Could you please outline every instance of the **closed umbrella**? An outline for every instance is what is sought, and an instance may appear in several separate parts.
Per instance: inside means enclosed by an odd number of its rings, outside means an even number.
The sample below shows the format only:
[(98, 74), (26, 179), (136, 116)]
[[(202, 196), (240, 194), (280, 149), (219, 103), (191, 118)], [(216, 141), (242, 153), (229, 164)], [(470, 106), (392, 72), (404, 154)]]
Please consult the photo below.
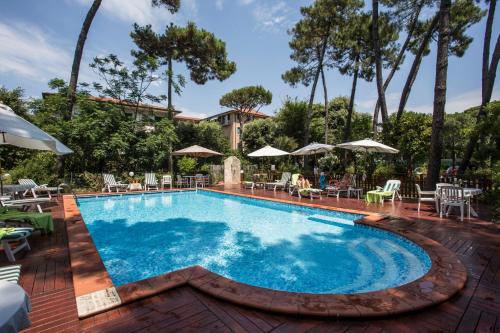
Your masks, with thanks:
[(248, 154), (249, 157), (275, 157), (280, 156), (289, 155), (289, 153), (279, 149), (278, 149), (268, 145), (264, 147), (253, 152)]
[(356, 141), (338, 144), (334, 147), (368, 153), (387, 153), (394, 154), (399, 153), (399, 150), (370, 139), (365, 139)]
[(73, 152), (72, 150), (50, 135), (31, 123), (16, 114), (7, 105), (0, 104), (0, 144), (7, 144), (19, 147), (31, 149), (51, 151), (59, 155), (69, 154)]
[(223, 154), (198, 145), (194, 145), (183, 149), (172, 152), (172, 155), (181, 156), (203, 157), (218, 156), (222, 156)]

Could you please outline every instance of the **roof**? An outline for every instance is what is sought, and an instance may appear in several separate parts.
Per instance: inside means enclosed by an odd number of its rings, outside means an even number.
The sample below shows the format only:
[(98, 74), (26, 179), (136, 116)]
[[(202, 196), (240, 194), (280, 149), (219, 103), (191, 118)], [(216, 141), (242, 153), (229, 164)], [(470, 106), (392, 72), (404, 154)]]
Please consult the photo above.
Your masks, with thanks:
[[(254, 116), (255, 117), (262, 118), (266, 118), (271, 117), (257, 110), (252, 110), (250, 111), (244, 113), (246, 113)], [(213, 119), (218, 117), (219, 116), (233, 113), (237, 113), (241, 112), (241, 111), (234, 109), (232, 110), (230, 110), (213, 115), (206, 118), (207, 119)]]
[(187, 116), (179, 114), (176, 114), (174, 117), (175, 120), (185, 121), (198, 122), (202, 121), (204, 119), (200, 118), (191, 116)]
[[(130, 103), (125, 101), (121, 101), (117, 99), (106, 97), (98, 97), (90, 95), (88, 95), (87, 98), (94, 101), (98, 102), (109, 103), (117, 105), (120, 105), (133, 107), (137, 106), (133, 103)], [(139, 103), (139, 108), (149, 109), (161, 112), (169, 112), (168, 108), (162, 106), (154, 105), (143, 103)], [(42, 95), (43, 98), (46, 98), (47, 96), (56, 95), (56, 93), (47, 92), (43, 92)], [(181, 113), (181, 111), (176, 110), (172, 111), (177, 114)]]

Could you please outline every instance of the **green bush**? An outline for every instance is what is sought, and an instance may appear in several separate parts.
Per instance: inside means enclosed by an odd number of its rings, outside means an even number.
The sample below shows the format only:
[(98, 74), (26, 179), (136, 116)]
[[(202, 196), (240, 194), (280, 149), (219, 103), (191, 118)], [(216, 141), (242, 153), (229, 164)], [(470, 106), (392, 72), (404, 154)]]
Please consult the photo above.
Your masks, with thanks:
[(57, 157), (53, 153), (45, 152), (41, 152), (39, 153), (35, 153), (32, 157), (21, 162), (8, 172), (11, 176), (12, 182), (17, 182), (18, 179), (27, 178), (32, 179), (39, 184), (44, 184), (57, 185), (59, 182), (57, 175)]
[(373, 173), (373, 176), (377, 178), (389, 178), (394, 176), (395, 172), (395, 168), (393, 164), (390, 164), (386, 162), (379, 162), (376, 166), (376, 167)]
[(318, 161), (319, 166), (321, 170), (330, 173), (334, 173), (339, 172), (339, 171), (341, 167), (340, 160), (337, 155), (329, 154), (328, 154), (323, 157), (321, 157)]
[(195, 158), (191, 158), (185, 156), (178, 160), (177, 165), (178, 169), (181, 174), (189, 174), (194, 172), (196, 168), (197, 162)]

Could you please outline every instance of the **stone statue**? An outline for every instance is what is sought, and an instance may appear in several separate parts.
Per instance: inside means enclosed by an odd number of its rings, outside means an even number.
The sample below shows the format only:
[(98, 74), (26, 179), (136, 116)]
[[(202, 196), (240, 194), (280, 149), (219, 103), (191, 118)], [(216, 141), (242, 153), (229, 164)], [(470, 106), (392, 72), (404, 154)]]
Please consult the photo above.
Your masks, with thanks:
[(237, 157), (233, 156), (229, 156), (224, 162), (224, 184), (227, 186), (235, 185), (239, 185), (240, 184), (241, 172), (241, 163), (240, 161)]

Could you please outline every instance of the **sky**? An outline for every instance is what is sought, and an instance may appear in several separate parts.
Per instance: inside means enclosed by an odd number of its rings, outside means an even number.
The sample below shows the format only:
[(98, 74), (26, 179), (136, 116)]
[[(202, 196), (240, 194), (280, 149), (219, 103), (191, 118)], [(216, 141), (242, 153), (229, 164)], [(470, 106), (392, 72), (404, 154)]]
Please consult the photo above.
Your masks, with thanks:
[[(149, 0), (103, 0), (93, 23), (86, 42), (80, 72), (80, 82), (92, 82), (98, 80), (97, 76), (88, 66), (94, 57), (115, 54), (126, 63), (131, 63), (130, 51), (136, 47), (129, 36), (134, 21), (141, 25), (150, 24), (159, 33), (172, 22), (181, 26), (192, 20), (200, 27), (212, 32), (226, 43), (228, 58), (237, 63), (237, 72), (223, 82), (211, 81), (202, 86), (188, 80), (181, 96), (174, 96), (172, 104), (186, 115), (204, 117), (225, 111), (219, 104), (220, 97), (233, 89), (251, 85), (262, 85), (273, 93), (273, 103), (260, 109), (266, 114), (273, 115), (287, 97), (307, 99), (311, 88), (303, 87), (292, 88), (281, 79), (281, 74), (294, 65), (290, 59), (289, 36), (287, 32), (300, 18), (300, 7), (311, 4), (313, 0), (181, 0), (181, 11), (172, 15), (164, 8), (152, 8)], [(92, 0), (0, 0), (0, 84), (10, 89), (22, 87), (28, 97), (40, 98), (43, 91), (48, 91), (47, 82), (56, 77), (68, 80), (75, 46), (84, 18), (91, 4)], [(486, 18), (469, 29), (468, 33), (475, 40), (462, 58), (451, 57), (449, 61), (447, 101), (446, 109), (448, 113), (458, 112), (480, 103), (482, 46)], [(419, 112), (432, 113), (435, 66), (435, 44), (430, 55), (425, 57), (407, 105), (407, 109)], [(396, 110), (412, 57), (408, 56), (385, 93), (390, 113)], [(376, 83), (359, 81), (355, 105), (357, 111), (372, 113), (377, 97)], [(330, 98), (350, 95), (352, 78), (341, 75), (334, 69), (327, 72), (328, 93)], [(151, 93), (166, 94), (166, 82), (158, 82), (152, 89)], [(174, 72), (187, 75), (184, 64), (174, 64)], [(499, 34), (500, 20), (495, 20), (493, 39)], [(498, 83), (494, 89), (493, 99), (500, 99), (500, 88)], [(315, 101), (323, 102), (322, 89), (318, 89)]]

